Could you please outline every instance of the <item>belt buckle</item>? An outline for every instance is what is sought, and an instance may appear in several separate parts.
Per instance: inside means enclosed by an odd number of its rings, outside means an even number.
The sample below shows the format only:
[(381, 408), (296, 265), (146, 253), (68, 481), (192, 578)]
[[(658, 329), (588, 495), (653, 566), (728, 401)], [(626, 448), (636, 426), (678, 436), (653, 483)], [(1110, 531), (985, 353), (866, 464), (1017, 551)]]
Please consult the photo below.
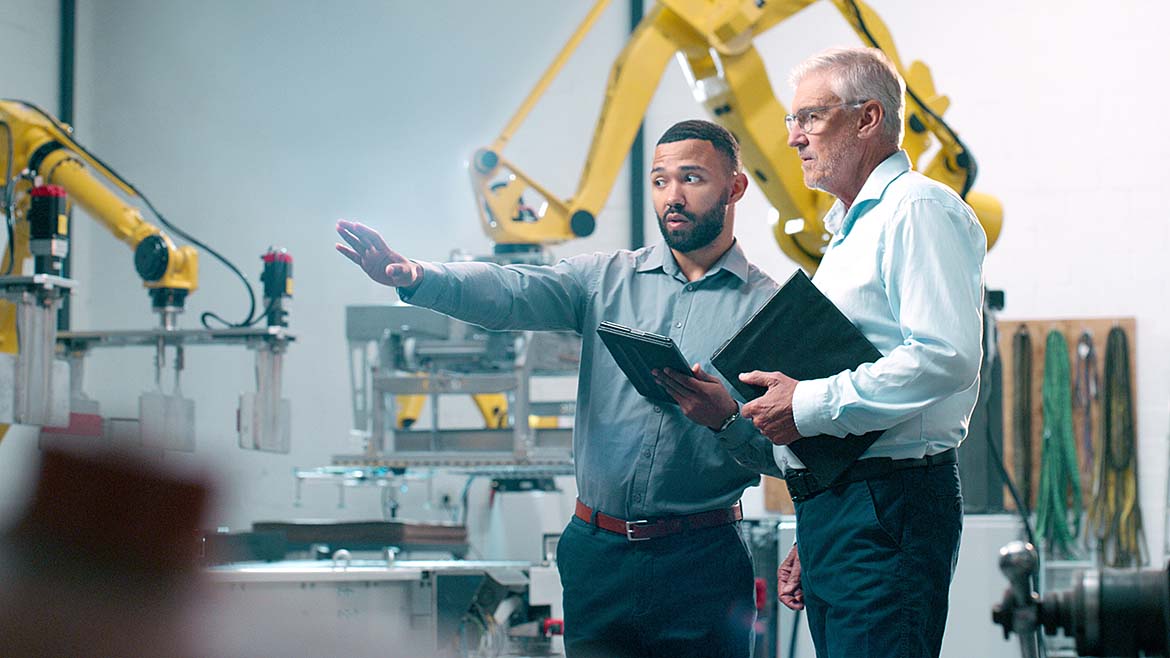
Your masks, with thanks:
[(794, 502), (802, 502), (810, 497), (817, 492), (818, 484), (816, 477), (811, 471), (805, 470), (794, 473), (789, 484), (790, 490), (790, 494)]
[(643, 519), (644, 520), (630, 521), (625, 521), (627, 541), (632, 542), (645, 541), (651, 539), (650, 537), (635, 537), (634, 533), (638, 527), (644, 527), (649, 525), (649, 520)]

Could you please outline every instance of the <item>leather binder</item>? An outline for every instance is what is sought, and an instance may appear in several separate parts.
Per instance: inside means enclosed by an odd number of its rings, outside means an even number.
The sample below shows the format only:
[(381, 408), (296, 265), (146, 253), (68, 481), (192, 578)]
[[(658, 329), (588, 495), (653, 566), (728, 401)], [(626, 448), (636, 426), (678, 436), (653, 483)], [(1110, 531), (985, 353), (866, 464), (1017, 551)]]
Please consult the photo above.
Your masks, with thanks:
[[(815, 287), (803, 271), (797, 270), (749, 320), (740, 330), (720, 347), (712, 357), (712, 364), (745, 399), (751, 400), (765, 393), (766, 388), (745, 384), (739, 380), (739, 374), (756, 370), (768, 372), (778, 371), (798, 380), (820, 379), (876, 360), (883, 356), (837, 307)], [(822, 486), (828, 486), (882, 434), (880, 430), (863, 435), (840, 438), (824, 435), (797, 440), (788, 446)]]

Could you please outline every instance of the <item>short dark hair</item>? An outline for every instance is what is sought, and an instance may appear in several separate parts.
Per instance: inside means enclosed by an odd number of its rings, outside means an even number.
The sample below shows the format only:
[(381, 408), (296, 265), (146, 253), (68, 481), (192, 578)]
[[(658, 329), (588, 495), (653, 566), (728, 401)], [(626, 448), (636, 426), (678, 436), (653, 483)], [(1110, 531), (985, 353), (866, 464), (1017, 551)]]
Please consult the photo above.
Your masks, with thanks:
[(720, 153), (726, 157), (733, 173), (741, 170), (738, 141), (730, 132), (721, 126), (709, 121), (692, 119), (679, 122), (670, 127), (661, 137), (656, 145), (678, 142), (688, 140), (700, 140), (708, 142)]

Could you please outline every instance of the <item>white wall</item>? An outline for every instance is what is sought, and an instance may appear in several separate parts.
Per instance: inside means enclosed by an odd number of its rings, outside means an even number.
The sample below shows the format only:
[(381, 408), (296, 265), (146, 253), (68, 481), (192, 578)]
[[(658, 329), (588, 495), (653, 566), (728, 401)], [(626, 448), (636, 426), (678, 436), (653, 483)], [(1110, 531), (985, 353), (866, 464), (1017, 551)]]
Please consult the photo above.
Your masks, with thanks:
[[(380, 227), (403, 252), (419, 258), (444, 258), (453, 247), (483, 253), (488, 245), (477, 224), (463, 162), (471, 151), (494, 137), (581, 17), (589, 3), (501, 2), (204, 2), (126, 0), (79, 3), (78, 138), (140, 186), (169, 218), (219, 248), (255, 279), (259, 254), (271, 243), (293, 252), (297, 279), (292, 321), (298, 340), (288, 358), (285, 386), (294, 406), (293, 453), (287, 457), (243, 452), (234, 446), (233, 423), (236, 394), (251, 385), (251, 356), (235, 349), (205, 349), (191, 360), (183, 390), (198, 401), (199, 458), (215, 462), (226, 484), (222, 521), (237, 526), (260, 517), (376, 515), (376, 503), (334, 510), (332, 491), (307, 496), (305, 509), (292, 509), (293, 466), (326, 465), (331, 455), (351, 451), (342, 307), (390, 298), (331, 252), (333, 218), (361, 218)], [(920, 1), (872, 0), (890, 27), (904, 61), (923, 59), (953, 106), (945, 115), (978, 157), (982, 172), (976, 188), (999, 197), (1007, 210), (1003, 235), (986, 262), (988, 285), (1007, 290), (1006, 317), (1136, 316), (1143, 510), (1155, 557), (1161, 552), (1165, 490), (1168, 382), (1162, 356), (1170, 345), (1170, 313), (1165, 308), (1169, 227), (1156, 205), (1168, 135), (1151, 126), (1168, 99), (1161, 84), (1161, 25), (1170, 19), (1170, 5), (1128, 0), (1104, 10), (1087, 0), (977, 3), (941, 0), (926, 11)], [(610, 62), (625, 38), (626, 6), (613, 5), (510, 148), (511, 156), (565, 196), (574, 191)], [(144, 327), (155, 323), (124, 246), (78, 221), (76, 327), (89, 329)], [(757, 40), (781, 100), (789, 100), (786, 72), (803, 57), (828, 46), (859, 42), (830, 4), (821, 2)], [(94, 357), (89, 388), (109, 414), (129, 414), (152, 377), (149, 352), (126, 350)], [(765, 227), (766, 204), (751, 191), (739, 209), (738, 232), (750, 256), (777, 277), (792, 270)], [(200, 291), (191, 299), (184, 326), (195, 327), (198, 312), (209, 308), (235, 318), (245, 311), (242, 288), (204, 254)], [(649, 143), (676, 119), (701, 116), (676, 66), (671, 63), (646, 121)], [(626, 245), (625, 181), (619, 180), (595, 237), (561, 247), (561, 254)]]

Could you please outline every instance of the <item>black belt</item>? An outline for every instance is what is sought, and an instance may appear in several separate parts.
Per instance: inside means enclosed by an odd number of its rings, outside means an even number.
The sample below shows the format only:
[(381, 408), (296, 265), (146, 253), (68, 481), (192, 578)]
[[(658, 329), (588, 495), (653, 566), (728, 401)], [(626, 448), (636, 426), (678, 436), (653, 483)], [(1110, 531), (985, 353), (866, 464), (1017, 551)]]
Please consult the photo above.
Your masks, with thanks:
[(957, 463), (957, 453), (955, 447), (939, 453), (915, 459), (872, 458), (859, 460), (853, 463), (834, 482), (822, 484), (818, 481), (814, 474), (805, 469), (796, 469), (788, 471), (784, 476), (790, 494), (794, 502), (803, 502), (834, 486), (883, 477), (895, 472), (908, 469), (921, 468), (937, 465), (952, 465)]

